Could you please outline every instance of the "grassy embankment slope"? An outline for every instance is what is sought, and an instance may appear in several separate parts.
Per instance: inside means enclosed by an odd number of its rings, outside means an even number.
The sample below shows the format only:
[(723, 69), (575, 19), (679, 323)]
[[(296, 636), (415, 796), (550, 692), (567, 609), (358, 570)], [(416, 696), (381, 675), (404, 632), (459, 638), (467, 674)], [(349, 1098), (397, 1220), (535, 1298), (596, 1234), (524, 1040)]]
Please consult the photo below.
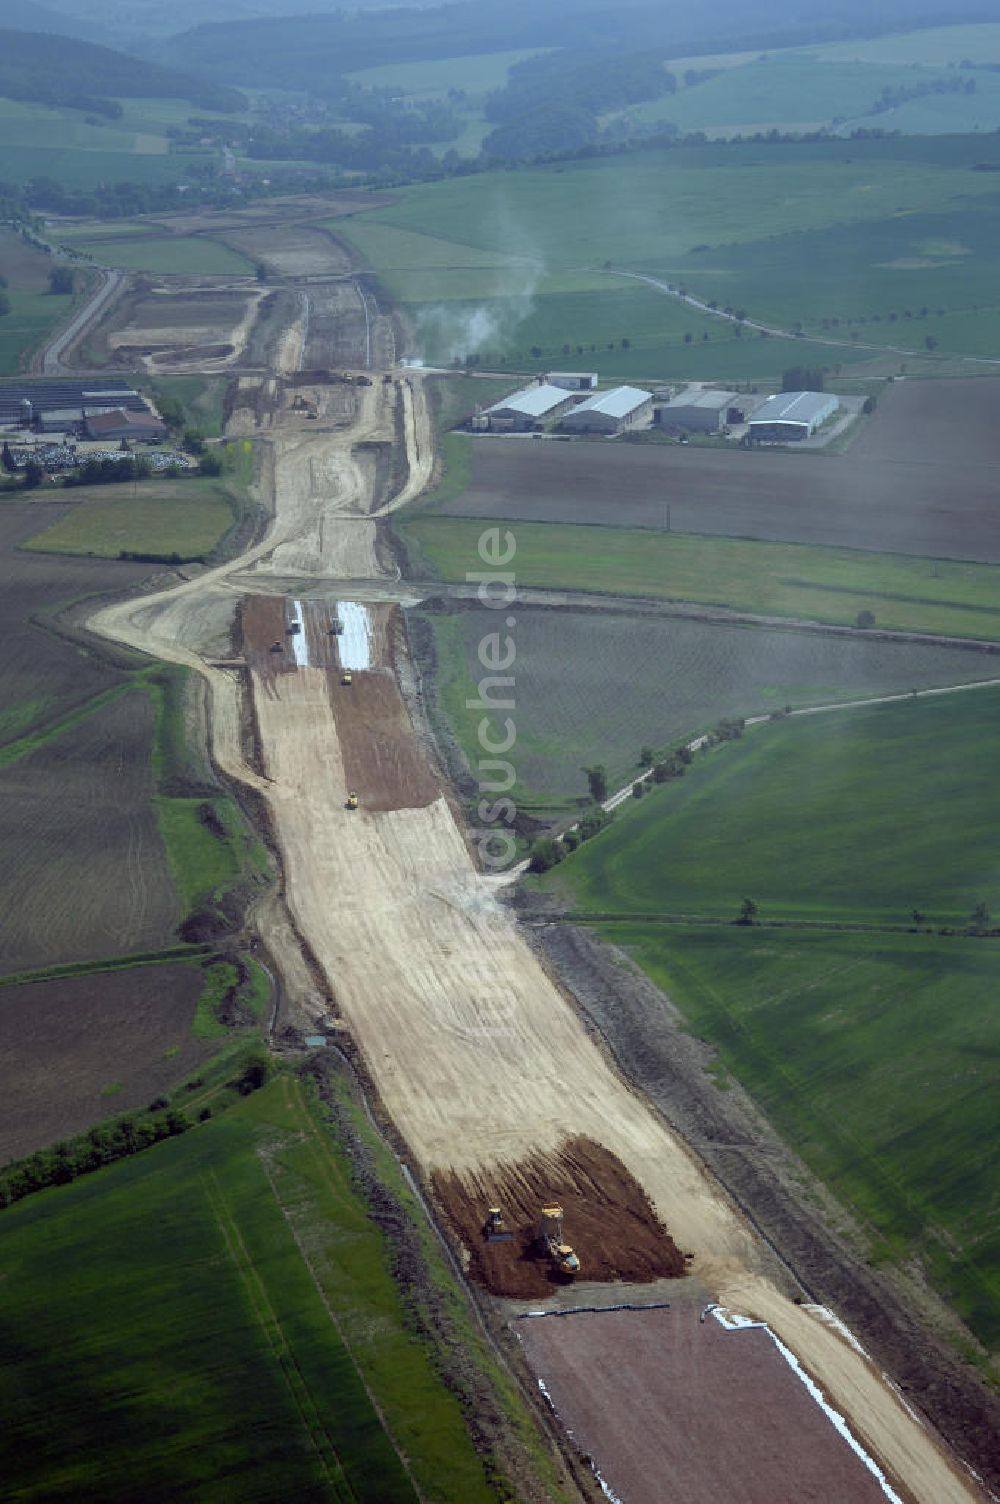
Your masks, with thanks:
[[(458, 179), (405, 189), (396, 203), (339, 225), (416, 320), (423, 353), (435, 361), (476, 348), (485, 358), (539, 369), (567, 358), (596, 365), (608, 376), (686, 375), (720, 379), (768, 378), (795, 361), (860, 370), (875, 357), (852, 343), (894, 344), (922, 353), (928, 336), (937, 340), (940, 356), (989, 353), (1000, 334), (998, 214), (989, 167), (1000, 165), (1000, 141), (972, 135), (839, 142), (703, 145)], [(801, 322), (807, 338), (793, 342), (752, 337), (637, 284), (609, 285), (606, 266), (659, 276), (704, 298), (791, 329)], [(477, 345), (463, 326), (477, 310), (487, 312)], [(825, 346), (809, 335), (843, 342)]]
[[(829, 926), (910, 925), (915, 908), (933, 925), (964, 929), (976, 903), (1000, 910), (1000, 872), (991, 835), (998, 815), (994, 752), (1000, 729), (1000, 693), (986, 690), (767, 724), (697, 760), (685, 778), (627, 806), (609, 830), (585, 845), (542, 881), (598, 922), (604, 937), (627, 946), (752, 1093), (804, 1160), (865, 1220), (881, 1258), (923, 1258), (936, 1284), (989, 1349), (1000, 1343), (1000, 1234), (995, 1213), (1000, 1186), (990, 1146), (995, 1132), (1000, 1028), (995, 1002), (1000, 966), (997, 940), (924, 931), (842, 933)], [(744, 895), (760, 904), (760, 917), (793, 927), (744, 928), (697, 922), (734, 920)]]
[[(393, 1247), (374, 1224), (352, 1178), (360, 1162), (325, 1124), (308, 1089), (286, 1074), (206, 1124), (65, 1188), (42, 1193), (3, 1212), (3, 1272), (20, 1294), (9, 1310), (0, 1379), (9, 1447), (5, 1486), (11, 1499), (30, 1501), (63, 1497), (112, 1504), (134, 1498), (137, 1477), (145, 1500), (270, 1500), (278, 1497), (383, 1504), (424, 1499), (442, 1504), (487, 1504), (498, 1497), (468, 1436), (458, 1400), (436, 1369), (432, 1344), (416, 1321), (434, 1291), (498, 1394), (530, 1438), (532, 1425), (486, 1355), (425, 1223), (410, 1232), (429, 1271), (424, 1288), (411, 1287), (409, 1311), (392, 1274)], [(371, 1165), (373, 1184), (387, 1183), (402, 1209), (397, 1237), (420, 1216), (394, 1165), (342, 1088), (338, 1092)]]
[(57, 326), (68, 318), (78, 302), (84, 298), (93, 274), (77, 273), (77, 290), (75, 294), (51, 294), (48, 290), (52, 259), (25, 241), (12, 229), (0, 227), (0, 274), (7, 283), (0, 291), (10, 302), (10, 312), (0, 319), (0, 375), (9, 375), (25, 368), (31, 355)]

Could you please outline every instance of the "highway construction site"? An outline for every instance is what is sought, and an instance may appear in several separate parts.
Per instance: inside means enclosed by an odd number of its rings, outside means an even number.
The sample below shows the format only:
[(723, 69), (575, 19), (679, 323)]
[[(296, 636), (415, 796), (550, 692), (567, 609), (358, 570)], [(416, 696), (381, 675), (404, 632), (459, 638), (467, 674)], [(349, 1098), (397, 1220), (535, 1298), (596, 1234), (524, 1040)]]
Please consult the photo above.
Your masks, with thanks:
[[(397, 577), (388, 518), (431, 484), (436, 459), (426, 377), (390, 364), (401, 331), (338, 262), (327, 295), (310, 281), (291, 296), (273, 370), (240, 374), (228, 412), (229, 435), (254, 437), (259, 501), (271, 517), (266, 534), (239, 557), (159, 592), (105, 607), (89, 622), (92, 632), (196, 671), (206, 683), (214, 763), (258, 817), (280, 865), (280, 889), (254, 916), (259, 938), (281, 983), (275, 1037), (326, 1030), (356, 1064), (374, 1111), (429, 1202), (491, 1325), (505, 1330), (519, 1373), (547, 1396), (563, 1447), (587, 1458), (609, 1497), (636, 1504), (656, 1498), (863, 1501), (880, 1497), (912, 1504), (968, 1504), (987, 1495), (842, 1326), (809, 1303), (808, 1293), (654, 1103), (623, 1072), (566, 982), (513, 914), (504, 880), (480, 872), (423, 715), (419, 682), (409, 657), (404, 610), (420, 592)], [(750, 1488), (732, 1441), (757, 1439), (766, 1413), (768, 1465)], [(335, 362), (317, 345), (311, 303), (344, 316)], [(523, 1319), (527, 1310), (565, 1311), (570, 1305), (649, 1307), (611, 1316), (603, 1310)], [(275, 261), (294, 252), (285, 237), (270, 248)]]

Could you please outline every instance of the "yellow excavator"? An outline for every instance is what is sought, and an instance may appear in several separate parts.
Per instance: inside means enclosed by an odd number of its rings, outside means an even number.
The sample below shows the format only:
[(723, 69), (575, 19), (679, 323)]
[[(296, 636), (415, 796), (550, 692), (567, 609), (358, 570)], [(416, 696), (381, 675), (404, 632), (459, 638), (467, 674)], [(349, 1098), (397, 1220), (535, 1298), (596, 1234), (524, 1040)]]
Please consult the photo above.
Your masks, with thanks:
[(572, 1246), (565, 1241), (563, 1233), (563, 1207), (553, 1204), (542, 1207), (537, 1232), (537, 1244), (541, 1252), (547, 1255), (554, 1269), (565, 1278), (575, 1278), (580, 1271), (580, 1261)]
[(340, 682), (342, 686), (348, 687), (353, 683), (352, 673), (349, 669), (345, 669), (342, 673)]
[(356, 810), (359, 804), (358, 793), (351, 791), (347, 794), (346, 807), (349, 810)]

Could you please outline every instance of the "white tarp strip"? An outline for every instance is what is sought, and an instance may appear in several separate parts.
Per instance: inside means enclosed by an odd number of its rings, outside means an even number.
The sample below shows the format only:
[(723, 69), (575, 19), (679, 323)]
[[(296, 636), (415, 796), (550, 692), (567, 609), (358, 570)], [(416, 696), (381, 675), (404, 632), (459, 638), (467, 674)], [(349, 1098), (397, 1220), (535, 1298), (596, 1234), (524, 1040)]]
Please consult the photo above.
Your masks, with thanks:
[(723, 1310), (720, 1306), (713, 1306), (710, 1312), (720, 1324), (728, 1330), (759, 1328), (766, 1332), (790, 1367), (851, 1448), (877, 1481), (890, 1504), (904, 1504), (898, 1495), (892, 1488), (876, 1461), (868, 1455), (853, 1435), (844, 1417), (829, 1404), (819, 1387), (804, 1370), (793, 1352), (784, 1345), (767, 1324)]
[(336, 608), (343, 626), (343, 631), (338, 640), (340, 661), (343, 668), (353, 670), (368, 670), (371, 666), (372, 638), (372, 626), (370, 612), (367, 606), (347, 601), (340, 601)]
[(291, 640), (294, 656), (297, 667), (309, 667), (308, 646), (302, 604), (297, 600), (292, 602), (292, 623), (298, 626), (299, 632), (292, 634)]

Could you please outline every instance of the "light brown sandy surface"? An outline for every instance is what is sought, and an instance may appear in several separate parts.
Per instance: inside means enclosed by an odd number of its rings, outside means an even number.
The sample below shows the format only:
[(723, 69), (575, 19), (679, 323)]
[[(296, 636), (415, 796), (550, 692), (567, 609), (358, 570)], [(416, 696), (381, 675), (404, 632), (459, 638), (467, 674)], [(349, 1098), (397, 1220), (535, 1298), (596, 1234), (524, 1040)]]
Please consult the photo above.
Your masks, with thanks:
[[(269, 538), (235, 562), (146, 603), (126, 603), (99, 614), (96, 629), (168, 658), (202, 667), (211, 685), (216, 758), (225, 771), (258, 787), (267, 800), (282, 859), (289, 916), (311, 949), (385, 1105), (422, 1173), (450, 1172), (475, 1184), (516, 1170), (523, 1160), (558, 1156), (570, 1139), (587, 1138), (609, 1150), (640, 1186), (680, 1248), (696, 1254), (695, 1268), (707, 1287), (731, 1308), (769, 1320), (918, 1504), (960, 1504), (979, 1495), (866, 1360), (839, 1336), (781, 1294), (763, 1271), (772, 1265), (749, 1228), (683, 1145), (614, 1071), (566, 998), (542, 969), (490, 878), (480, 875), (446, 799), (401, 801), (395, 809), (345, 809), (348, 775), (326, 666), (273, 674), (258, 663), (250, 677), (265, 766), (261, 777), (242, 763), (237, 677), (201, 666), (186, 626), (203, 608), (269, 574), (312, 580), (322, 577), (379, 578), (370, 505), (350, 443), (392, 430), (388, 389), (380, 382), (362, 391), (353, 430), (321, 433), (306, 421), (272, 432), (276, 516)], [(430, 476), (433, 449), (422, 384), (409, 378), (392, 383), (401, 394), (410, 480), (389, 507), (416, 493)]]

